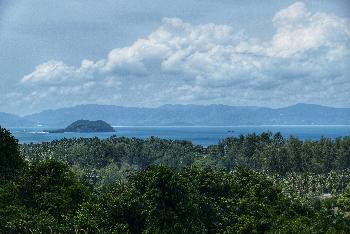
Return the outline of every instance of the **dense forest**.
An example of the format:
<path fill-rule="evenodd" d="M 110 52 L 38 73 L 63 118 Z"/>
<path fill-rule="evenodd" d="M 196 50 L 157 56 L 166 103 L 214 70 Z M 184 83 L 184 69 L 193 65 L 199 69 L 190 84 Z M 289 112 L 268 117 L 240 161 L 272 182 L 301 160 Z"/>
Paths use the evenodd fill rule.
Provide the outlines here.
<path fill-rule="evenodd" d="M 273 134 L 268 132 L 259 135 L 251 134 L 224 139 L 216 145 L 206 147 L 195 145 L 187 141 L 166 140 L 153 137 L 145 140 L 112 136 L 103 140 L 96 138 L 65 139 L 37 144 L 18 144 L 17 140 L 5 128 L 0 128 L 0 233 L 350 233 L 350 137 L 332 139 L 322 138 L 316 141 L 307 140 L 301 141 L 295 137 L 283 138 L 280 133 Z"/>

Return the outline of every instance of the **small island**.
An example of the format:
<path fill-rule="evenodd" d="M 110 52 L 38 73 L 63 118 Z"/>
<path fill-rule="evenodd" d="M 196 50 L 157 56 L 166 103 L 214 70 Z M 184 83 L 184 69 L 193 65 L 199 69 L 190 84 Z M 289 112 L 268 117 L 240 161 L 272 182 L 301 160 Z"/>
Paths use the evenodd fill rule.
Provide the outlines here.
<path fill-rule="evenodd" d="M 91 132 L 115 132 L 115 131 L 112 126 L 105 122 L 106 121 L 99 120 L 95 121 L 83 120 L 79 120 L 74 122 L 65 128 L 63 129 L 52 130 L 48 130 L 49 133 L 55 133 L 74 132 L 84 133 Z"/>

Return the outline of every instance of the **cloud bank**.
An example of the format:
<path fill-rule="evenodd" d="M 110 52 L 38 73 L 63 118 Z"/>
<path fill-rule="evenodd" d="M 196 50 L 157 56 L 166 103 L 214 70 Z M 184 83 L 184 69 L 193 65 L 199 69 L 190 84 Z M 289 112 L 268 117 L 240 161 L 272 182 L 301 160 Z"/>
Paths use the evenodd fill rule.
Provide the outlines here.
<path fill-rule="evenodd" d="M 106 57 L 97 61 L 83 60 L 79 67 L 71 66 L 61 61 L 52 60 L 37 66 L 32 73 L 24 76 L 20 82 L 23 92 L 19 93 L 10 93 L 7 97 L 16 100 L 13 105 L 26 105 L 32 110 L 60 107 L 86 103 L 94 103 L 139 106 L 155 106 L 167 103 L 194 103 L 201 104 L 220 103 L 234 105 L 253 105 L 280 106 L 303 102 L 340 106 L 350 106 L 350 78 L 349 74 L 350 62 L 350 20 L 331 14 L 309 11 L 303 3 L 297 2 L 292 5 L 276 13 L 271 22 L 275 28 L 275 32 L 269 40 L 248 37 L 239 29 L 229 25 L 207 24 L 194 25 L 177 18 L 164 18 L 159 28 L 144 38 L 136 40 L 130 47 L 112 49 Z"/>

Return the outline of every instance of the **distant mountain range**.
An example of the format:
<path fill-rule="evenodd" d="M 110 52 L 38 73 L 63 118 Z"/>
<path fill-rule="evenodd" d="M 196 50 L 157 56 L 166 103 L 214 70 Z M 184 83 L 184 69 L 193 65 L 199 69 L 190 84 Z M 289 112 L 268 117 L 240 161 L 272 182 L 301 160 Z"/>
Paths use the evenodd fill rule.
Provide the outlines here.
<path fill-rule="evenodd" d="M 48 110 L 22 117 L 11 114 L 0 113 L 0 125 L 10 127 L 17 127 L 42 125 L 52 127 L 63 127 L 77 120 L 83 119 L 94 120 L 103 120 L 112 125 L 126 126 L 130 125 L 159 126 L 182 125 L 180 126 L 203 125 L 223 126 L 226 125 L 350 125 L 350 108 L 336 108 L 310 104 L 298 104 L 283 108 L 247 107 L 220 105 L 209 105 L 205 106 L 197 105 L 166 105 L 155 108 L 148 108 L 126 107 L 107 105 L 98 105 L 90 104 L 54 110 Z"/>
<path fill-rule="evenodd" d="M 9 127 L 19 127 L 34 126 L 36 125 L 35 122 L 28 120 L 24 117 L 17 116 L 17 115 L 0 112 L 0 126 Z"/>

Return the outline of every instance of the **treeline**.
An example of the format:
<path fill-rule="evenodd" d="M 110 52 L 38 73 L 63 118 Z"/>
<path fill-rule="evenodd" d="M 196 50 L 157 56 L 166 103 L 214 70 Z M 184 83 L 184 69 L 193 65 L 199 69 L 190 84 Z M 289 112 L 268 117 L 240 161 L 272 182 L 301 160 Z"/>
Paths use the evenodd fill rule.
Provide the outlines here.
<path fill-rule="evenodd" d="M 306 186 L 310 190 L 324 193 L 333 192 L 343 192 L 350 179 L 350 137 L 342 137 L 335 139 L 322 138 L 314 141 L 309 140 L 301 141 L 294 137 L 285 138 L 279 133 L 274 134 L 267 132 L 259 135 L 255 134 L 250 134 L 224 139 L 217 144 L 207 147 L 195 145 L 188 141 L 182 141 L 166 140 L 153 137 L 145 140 L 132 138 L 119 137 L 115 136 L 104 140 L 96 138 L 63 139 L 46 143 L 21 145 L 20 150 L 23 157 L 30 161 L 49 159 L 59 160 L 71 166 L 78 174 L 83 175 L 92 182 L 101 183 L 117 180 L 124 181 L 127 172 L 141 170 L 153 165 L 166 165 L 179 170 L 193 165 L 202 168 L 210 168 L 229 171 L 244 168 L 271 175 L 278 175 L 277 178 L 296 177 L 295 173 L 305 179 L 303 184 L 318 184 L 314 189 L 311 185 Z"/>
<path fill-rule="evenodd" d="M 273 134 L 267 131 L 267 133 L 243 135 L 222 140 L 218 144 L 207 147 L 195 145 L 188 141 L 178 141 L 161 139 L 154 137 L 145 140 L 132 138 L 114 137 L 102 140 L 95 138 L 66 139 L 38 144 L 25 144 L 20 147 L 21 155 L 30 161 L 49 159 L 53 159 L 65 162 L 82 178 L 95 186 L 101 186 L 115 181 L 124 182 L 128 174 L 144 169 L 152 165 L 166 165 L 179 170 L 191 166 L 230 171 L 242 168 L 253 170 L 267 175 L 280 184 L 286 192 L 303 197 L 319 196 L 325 193 L 337 194 L 342 193 L 350 182 L 350 137 L 343 137 L 335 139 L 322 138 L 314 141 L 309 140 L 301 141 L 294 137 L 285 138 L 279 133 Z"/>
<path fill-rule="evenodd" d="M 216 157 L 218 166 L 223 168 L 230 169 L 241 166 L 261 171 L 262 170 L 272 173 L 285 174 L 292 172 L 301 173 L 307 172 L 314 173 L 328 173 L 333 170 L 345 170 L 350 168 L 350 137 L 341 137 L 334 139 L 335 140 L 322 137 L 318 140 L 309 140 L 301 141 L 297 138 L 292 136 L 285 140 L 280 133 L 273 134 L 268 132 L 258 135 L 254 134 L 250 134 L 243 136 L 224 139 L 218 145 L 210 147 L 211 152 L 211 156 Z"/>
<path fill-rule="evenodd" d="M 179 169 L 194 164 L 201 164 L 221 169 L 232 170 L 240 167 L 284 175 L 291 172 L 302 173 L 328 173 L 335 170 L 346 170 L 350 168 L 350 137 L 341 137 L 334 139 L 323 138 L 313 141 L 309 140 L 301 141 L 297 138 L 292 136 L 286 139 L 279 133 L 274 134 L 267 132 L 259 135 L 250 134 L 224 139 L 217 144 L 207 147 L 193 145 L 190 141 L 167 140 L 154 137 L 145 140 L 132 138 L 118 137 L 114 136 L 103 140 L 96 138 L 63 139 L 39 144 L 27 144 L 21 145 L 21 154 L 28 160 L 56 159 L 71 165 L 78 165 L 84 168 L 99 168 L 104 167 L 113 162 L 119 165 L 126 163 L 133 167 L 142 169 L 154 164 L 164 164 Z"/>
<path fill-rule="evenodd" d="M 6 129 L 0 128 L 0 233 L 259 233 L 350 233 L 350 205 L 349 166 L 341 165 L 340 158 L 350 158 L 350 141 L 348 137 L 333 140 L 323 139 L 316 141 L 301 141 L 292 137 L 285 139 L 279 134 L 263 133 L 259 135 L 253 134 L 223 140 L 217 145 L 207 147 L 197 146 L 187 141 L 164 140 L 153 137 L 145 140 L 114 137 L 102 140 L 96 138 L 84 139 L 64 139 L 47 143 L 18 145 L 17 141 Z M 307 159 L 299 159 L 307 154 Z M 332 162 L 326 161 L 332 158 Z"/>

